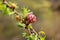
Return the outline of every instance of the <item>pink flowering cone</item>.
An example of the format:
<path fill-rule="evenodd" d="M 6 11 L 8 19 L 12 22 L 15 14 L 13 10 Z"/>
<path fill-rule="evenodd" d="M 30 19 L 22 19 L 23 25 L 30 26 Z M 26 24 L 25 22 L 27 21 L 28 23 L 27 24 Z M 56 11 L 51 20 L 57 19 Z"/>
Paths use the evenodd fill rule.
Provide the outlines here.
<path fill-rule="evenodd" d="M 31 13 L 30 12 L 27 16 L 27 20 L 29 23 L 33 23 L 36 22 L 36 16 Z"/>

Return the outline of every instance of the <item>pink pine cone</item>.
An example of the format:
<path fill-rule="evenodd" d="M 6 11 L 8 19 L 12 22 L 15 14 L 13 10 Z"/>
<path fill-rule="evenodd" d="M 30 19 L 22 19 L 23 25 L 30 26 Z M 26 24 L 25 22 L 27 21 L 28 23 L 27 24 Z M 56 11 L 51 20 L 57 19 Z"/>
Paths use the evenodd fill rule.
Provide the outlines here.
<path fill-rule="evenodd" d="M 29 23 L 33 23 L 36 22 L 36 16 L 31 13 L 30 12 L 27 16 L 27 20 Z"/>

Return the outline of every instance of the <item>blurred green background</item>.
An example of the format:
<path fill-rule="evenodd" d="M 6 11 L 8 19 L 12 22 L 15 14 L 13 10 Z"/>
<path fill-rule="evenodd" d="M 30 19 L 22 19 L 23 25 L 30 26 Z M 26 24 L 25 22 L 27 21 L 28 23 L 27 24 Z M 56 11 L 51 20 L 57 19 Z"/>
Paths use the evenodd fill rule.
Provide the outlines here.
<path fill-rule="evenodd" d="M 31 10 L 37 17 L 37 22 L 33 24 L 33 28 L 37 31 L 37 33 L 40 31 L 44 31 L 45 32 L 47 36 L 46 40 L 60 40 L 60 12 L 58 11 L 54 11 L 52 10 L 57 10 L 57 9 L 60 4 L 59 2 L 60 2 L 59 0 L 6 0 L 9 2 L 16 3 L 17 4 L 19 8 L 15 10 L 18 10 L 20 13 L 21 9 L 21 8 L 25 7 Z M 0 40 L 26 40 L 23 36 L 22 38 L 22 33 L 25 31 L 17 27 L 15 18 L 8 16 L 2 16 L 1 14 L 3 13 L 0 12 Z"/>

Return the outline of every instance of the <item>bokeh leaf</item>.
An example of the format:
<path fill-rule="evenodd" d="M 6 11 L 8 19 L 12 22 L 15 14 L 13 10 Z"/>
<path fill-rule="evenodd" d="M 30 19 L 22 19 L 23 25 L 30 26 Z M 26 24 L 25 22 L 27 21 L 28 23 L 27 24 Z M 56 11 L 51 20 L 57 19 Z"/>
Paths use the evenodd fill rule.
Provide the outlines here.
<path fill-rule="evenodd" d="M 28 8 L 23 8 L 23 9 L 24 18 L 28 15 L 30 10 L 26 9 Z"/>
<path fill-rule="evenodd" d="M 23 33 L 23 37 L 28 38 L 29 38 L 29 34 L 25 32 Z"/>
<path fill-rule="evenodd" d="M 18 27 L 23 28 L 25 27 L 25 24 L 24 24 L 20 22 L 17 23 Z"/>
<path fill-rule="evenodd" d="M 7 8 L 3 11 L 3 15 L 12 15 L 14 13 L 12 9 L 8 8 Z"/>
<path fill-rule="evenodd" d="M 6 5 L 1 3 L 0 4 L 0 10 L 5 10 L 6 9 Z"/>
<path fill-rule="evenodd" d="M 12 9 L 7 8 L 8 15 L 12 15 L 14 13 Z"/>
<path fill-rule="evenodd" d="M 28 30 L 32 29 L 32 25 L 30 23 L 28 26 Z"/>
<path fill-rule="evenodd" d="M 28 40 L 37 40 L 37 38 L 38 38 L 36 34 L 32 33 L 34 34 L 31 34 Z"/>

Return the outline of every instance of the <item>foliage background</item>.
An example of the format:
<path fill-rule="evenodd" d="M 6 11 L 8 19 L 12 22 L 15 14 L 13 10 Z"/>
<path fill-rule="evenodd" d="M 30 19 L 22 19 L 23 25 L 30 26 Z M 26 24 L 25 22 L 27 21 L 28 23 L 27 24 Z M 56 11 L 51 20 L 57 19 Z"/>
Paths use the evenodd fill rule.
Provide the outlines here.
<path fill-rule="evenodd" d="M 32 11 L 34 12 L 34 13 L 37 17 L 37 22 L 33 24 L 33 28 L 38 32 L 42 30 L 45 31 L 45 32 L 47 36 L 47 40 L 60 40 L 60 13 L 56 11 L 53 11 L 51 7 L 53 4 L 53 8 L 57 5 L 59 5 L 57 3 L 58 1 L 55 2 L 55 0 L 8 0 L 8 2 L 12 2 L 17 4 L 19 7 L 19 8 L 15 10 L 18 10 L 20 12 L 22 7 L 26 7 Z M 24 30 L 23 30 L 17 27 L 15 18 L 11 17 L 13 18 L 6 16 L 2 16 L 1 14 L 3 13 L 0 12 L 0 40 L 26 40 L 26 39 L 22 37 L 22 32 L 26 31 Z M 2 0 L 0 0 L 0 1 L 1 1 Z M 55 3 L 56 3 L 56 4 L 55 5 Z"/>

